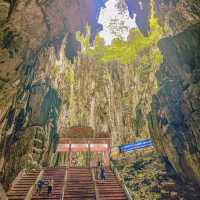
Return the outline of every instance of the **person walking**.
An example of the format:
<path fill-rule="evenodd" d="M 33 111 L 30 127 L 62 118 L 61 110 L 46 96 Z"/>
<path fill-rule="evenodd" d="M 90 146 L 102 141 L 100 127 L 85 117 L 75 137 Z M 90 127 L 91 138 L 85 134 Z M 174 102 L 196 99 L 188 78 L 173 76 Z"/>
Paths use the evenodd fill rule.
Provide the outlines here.
<path fill-rule="evenodd" d="M 96 172 L 96 177 L 98 181 L 100 178 L 100 168 L 101 162 L 99 160 L 97 163 Z"/>
<path fill-rule="evenodd" d="M 48 195 L 52 193 L 54 181 L 52 177 L 48 182 Z"/>
<path fill-rule="evenodd" d="M 41 177 L 36 184 L 36 190 L 39 195 L 40 195 L 43 187 L 45 183 L 44 182 L 43 177 Z"/>
<path fill-rule="evenodd" d="M 100 167 L 100 177 L 101 181 L 105 181 L 106 179 L 105 172 L 105 168 L 103 163 L 101 160 Z"/>

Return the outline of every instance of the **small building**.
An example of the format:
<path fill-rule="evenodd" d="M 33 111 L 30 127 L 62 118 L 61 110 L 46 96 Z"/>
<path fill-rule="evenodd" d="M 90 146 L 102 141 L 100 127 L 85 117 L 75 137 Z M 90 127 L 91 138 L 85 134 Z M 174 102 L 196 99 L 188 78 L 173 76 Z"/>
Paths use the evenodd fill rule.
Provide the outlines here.
<path fill-rule="evenodd" d="M 66 159 L 67 157 L 67 162 L 65 162 L 65 164 L 67 163 L 68 167 L 72 167 L 72 153 L 77 152 L 83 152 L 87 153 L 86 167 L 93 167 L 94 164 L 95 166 L 94 158 L 90 156 L 95 153 L 100 154 L 101 154 L 101 158 L 104 163 L 105 167 L 110 165 L 110 152 L 112 140 L 111 139 L 111 134 L 107 132 L 99 132 L 95 133 L 93 129 L 90 127 L 79 127 L 75 126 L 77 127 L 72 127 L 67 130 L 66 131 L 58 140 L 58 144 L 57 147 L 56 152 L 62 154 Z"/>

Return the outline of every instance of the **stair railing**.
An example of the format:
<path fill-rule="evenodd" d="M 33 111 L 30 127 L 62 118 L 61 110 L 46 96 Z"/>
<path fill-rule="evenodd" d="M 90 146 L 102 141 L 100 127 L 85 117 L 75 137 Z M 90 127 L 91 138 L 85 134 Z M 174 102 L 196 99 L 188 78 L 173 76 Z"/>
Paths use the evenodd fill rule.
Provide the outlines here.
<path fill-rule="evenodd" d="M 95 167 L 94 167 L 90 170 L 92 170 L 92 177 L 94 185 L 95 193 L 95 199 L 98 200 L 99 200 L 99 193 L 96 183 L 96 172 L 97 168 Z"/>
<path fill-rule="evenodd" d="M 128 200 L 133 200 L 131 195 L 126 185 L 124 180 L 120 175 L 119 170 L 118 172 L 117 167 L 116 169 L 111 161 L 111 169 L 115 175 L 122 187 L 125 193 Z"/>
<path fill-rule="evenodd" d="M 64 200 L 64 191 L 62 191 L 61 200 Z"/>
<path fill-rule="evenodd" d="M 11 184 L 9 188 L 10 191 L 17 183 L 22 177 L 26 172 L 26 169 L 22 169 L 18 174 L 17 176 Z"/>
<path fill-rule="evenodd" d="M 67 169 L 69 168 L 66 167 L 66 171 L 64 179 L 64 183 L 62 188 L 62 192 L 60 200 L 64 200 L 65 191 L 67 179 L 67 174 L 68 170 Z"/>

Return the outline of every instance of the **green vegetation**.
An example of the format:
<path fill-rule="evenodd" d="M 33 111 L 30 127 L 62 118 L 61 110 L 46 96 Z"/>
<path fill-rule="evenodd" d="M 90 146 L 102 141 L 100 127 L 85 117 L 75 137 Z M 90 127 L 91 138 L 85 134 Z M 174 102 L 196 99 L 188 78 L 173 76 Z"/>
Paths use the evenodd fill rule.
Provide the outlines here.
<path fill-rule="evenodd" d="M 67 64 L 69 65 L 67 65 L 66 75 L 66 79 L 69 84 L 70 85 L 74 85 L 75 81 L 74 74 L 73 68 L 72 70 L 72 65 Z"/>
<path fill-rule="evenodd" d="M 76 38 L 81 44 L 81 46 L 82 50 L 87 51 L 85 52 L 89 51 L 90 45 L 91 31 L 91 29 L 88 24 L 86 27 L 86 33 L 85 37 L 84 34 L 83 36 L 81 32 L 77 32 L 76 34 Z"/>
<path fill-rule="evenodd" d="M 194 191 L 195 191 L 195 187 L 189 180 L 183 183 L 174 173 L 174 171 L 168 167 L 166 169 L 166 164 L 162 156 L 154 151 L 150 152 L 143 152 L 139 149 L 138 151 L 130 153 L 125 158 L 121 158 L 116 160 L 112 160 L 114 167 L 118 169 L 120 175 L 127 187 L 131 195 L 134 200 L 152 200 L 175 199 L 197 199 L 192 194 L 196 195 Z"/>
<path fill-rule="evenodd" d="M 157 49 L 157 43 L 162 36 L 163 31 L 157 20 L 155 16 L 154 17 L 153 1 L 151 1 L 151 16 L 149 21 L 150 25 L 150 32 L 148 37 L 145 37 L 137 28 L 131 29 L 127 41 L 123 41 L 122 39 L 118 38 L 113 40 L 111 45 L 106 46 L 102 38 L 98 34 L 96 37 L 93 48 L 90 48 L 90 40 L 91 32 L 89 26 L 86 27 L 86 34 L 84 37 L 79 31 L 76 35 L 77 40 L 81 43 L 82 48 L 83 52 L 89 56 L 96 57 L 98 61 L 103 62 L 119 61 L 122 64 L 129 64 L 134 62 L 138 58 L 136 56 L 147 55 L 149 51 L 153 51 L 149 56 L 150 61 L 151 59 L 154 63 L 158 64 L 162 62 L 162 54 Z M 148 62 L 148 58 L 146 58 L 146 62 Z"/>

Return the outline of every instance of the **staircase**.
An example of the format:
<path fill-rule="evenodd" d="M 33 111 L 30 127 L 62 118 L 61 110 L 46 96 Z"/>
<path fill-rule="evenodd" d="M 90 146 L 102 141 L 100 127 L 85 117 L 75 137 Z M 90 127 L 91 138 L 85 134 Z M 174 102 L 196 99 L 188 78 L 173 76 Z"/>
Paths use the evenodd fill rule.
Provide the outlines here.
<path fill-rule="evenodd" d="M 88 168 L 69 168 L 68 171 L 67 178 L 67 182 L 64 196 L 64 200 L 95 200 L 95 192 L 94 185 L 91 172 Z"/>
<path fill-rule="evenodd" d="M 120 185 L 117 179 L 113 173 L 110 169 L 107 169 L 105 173 L 106 177 L 106 180 L 101 182 L 102 181 L 97 181 L 96 186 L 98 193 L 99 200 L 127 200 L 127 198 L 124 191 Z"/>
<path fill-rule="evenodd" d="M 23 175 L 22 176 L 8 192 L 7 194 L 8 198 L 8 200 L 24 200 L 28 192 L 31 187 L 35 182 L 40 172 L 40 170 L 34 170 L 30 172 Z"/>
<path fill-rule="evenodd" d="M 102 200 L 127 200 L 127 198 L 124 191 L 120 185 L 117 179 L 110 169 L 106 169 L 106 180 L 102 182 L 98 180 L 99 181 L 94 182 L 90 168 L 72 168 L 66 169 L 66 167 L 61 167 L 57 168 L 44 168 L 43 179 L 45 184 L 39 196 L 36 192 L 34 188 L 31 200 L 60 200 L 64 189 L 64 200 L 96 200 L 94 199 Z M 8 192 L 8 200 L 24 200 L 29 192 L 32 186 L 34 186 L 37 179 L 40 173 L 40 170 L 35 170 L 30 172 L 23 175 Z M 53 178 L 54 182 L 53 189 L 52 193 L 48 196 L 47 189 L 48 180 Z M 67 171 L 67 177 L 65 180 L 66 174 Z"/>
<path fill-rule="evenodd" d="M 39 195 L 35 192 L 33 195 L 32 200 L 60 200 L 62 193 L 63 186 L 64 184 L 64 180 L 66 172 L 66 167 L 62 167 L 58 168 L 45 168 L 44 170 L 43 179 L 45 183 L 45 184 L 40 195 Z M 52 193 L 48 195 L 47 188 L 49 179 L 50 179 L 53 178 L 54 182 L 53 187 L 53 189 Z"/>

